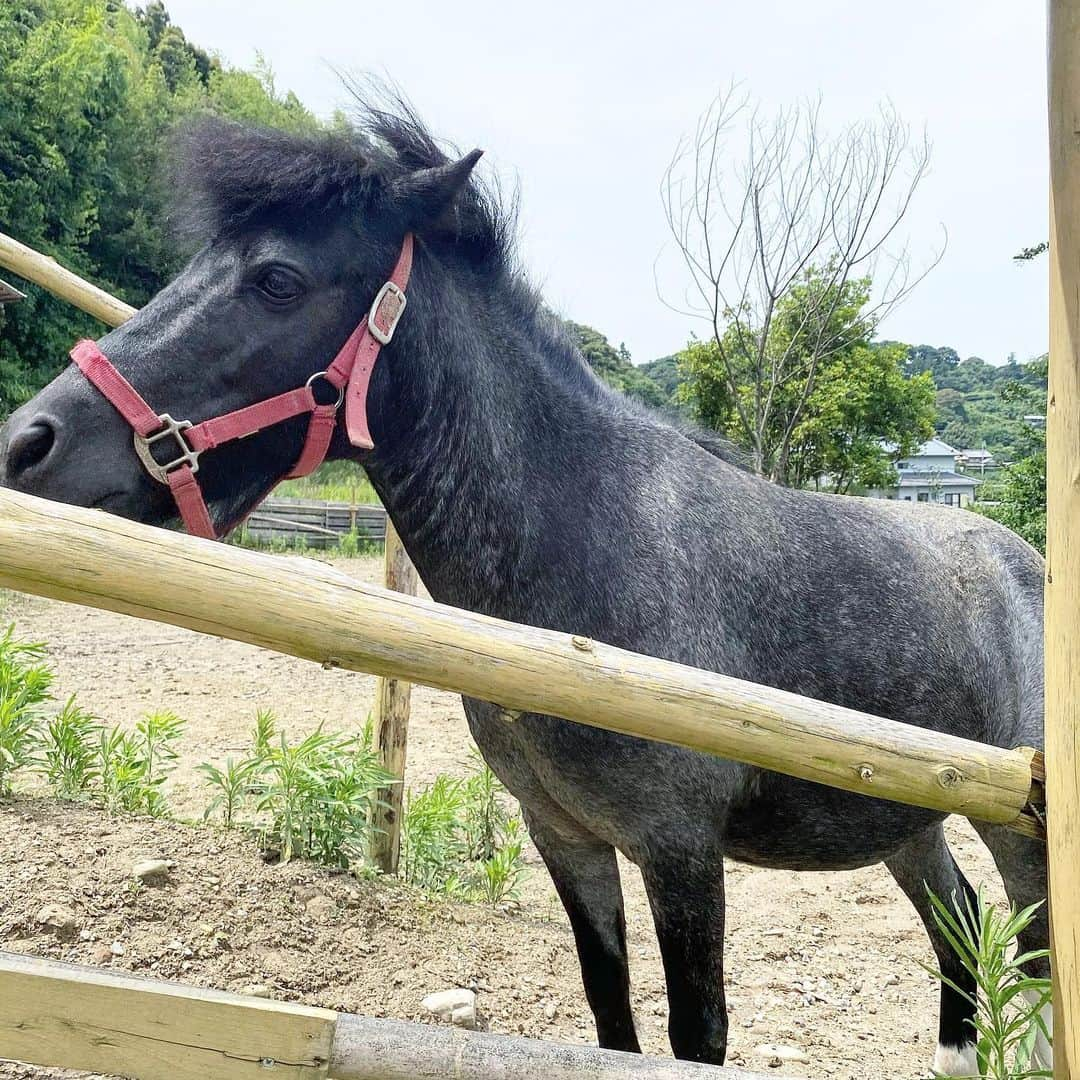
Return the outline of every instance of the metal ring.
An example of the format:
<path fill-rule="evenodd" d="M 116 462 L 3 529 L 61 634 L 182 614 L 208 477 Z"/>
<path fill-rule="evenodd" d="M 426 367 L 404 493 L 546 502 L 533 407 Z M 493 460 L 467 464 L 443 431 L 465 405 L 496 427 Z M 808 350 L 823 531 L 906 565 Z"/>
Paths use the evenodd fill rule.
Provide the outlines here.
<path fill-rule="evenodd" d="M 345 392 L 345 387 L 337 387 L 329 380 L 327 371 L 323 370 L 315 373 L 308 378 L 305 385 L 308 389 L 312 388 L 313 383 L 320 379 L 324 380 L 337 394 L 337 399 L 333 407 L 339 408 L 344 400 Z"/>

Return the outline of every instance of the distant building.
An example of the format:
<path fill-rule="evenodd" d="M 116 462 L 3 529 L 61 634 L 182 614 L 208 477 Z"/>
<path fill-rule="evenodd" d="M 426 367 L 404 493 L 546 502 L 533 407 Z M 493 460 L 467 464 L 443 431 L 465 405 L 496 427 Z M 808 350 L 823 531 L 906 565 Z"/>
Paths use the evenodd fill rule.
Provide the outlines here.
<path fill-rule="evenodd" d="M 973 476 L 962 475 L 957 472 L 958 451 L 935 437 L 920 447 L 915 453 L 897 461 L 896 466 L 900 478 L 896 487 L 868 491 L 868 496 L 875 498 L 917 502 L 929 502 L 958 507 L 965 506 L 974 501 L 979 480 Z"/>
<path fill-rule="evenodd" d="M 957 467 L 968 471 L 981 473 L 998 468 L 998 462 L 989 450 L 972 448 L 957 450 Z"/>

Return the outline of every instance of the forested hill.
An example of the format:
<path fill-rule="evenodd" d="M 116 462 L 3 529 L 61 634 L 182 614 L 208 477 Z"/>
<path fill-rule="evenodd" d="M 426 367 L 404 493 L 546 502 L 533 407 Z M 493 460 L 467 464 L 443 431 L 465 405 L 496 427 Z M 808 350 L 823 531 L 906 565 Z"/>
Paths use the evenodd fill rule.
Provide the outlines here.
<path fill-rule="evenodd" d="M 1001 460 L 1014 460 L 1029 454 L 1031 425 L 1024 421 L 1025 415 L 1046 415 L 1047 367 L 1045 356 L 1020 364 L 1013 355 L 1006 364 L 992 365 L 976 356 L 961 360 L 954 348 L 909 345 L 905 368 L 909 375 L 929 370 L 936 386 L 937 432 L 944 441 L 957 448 L 988 448 Z"/>
<path fill-rule="evenodd" d="M 160 161 L 170 125 L 195 112 L 206 112 L 293 129 L 318 126 L 315 117 L 291 94 L 279 94 L 265 65 L 251 72 L 232 68 L 189 42 L 158 1 L 136 11 L 111 0 L 4 0 L 0 8 L 0 228 L 138 306 L 163 286 L 175 269 L 174 248 L 163 220 Z M 28 299 L 0 310 L 0 417 L 33 393 L 63 365 L 70 344 L 78 337 L 101 332 L 97 323 L 39 289 L 27 288 Z"/>
<path fill-rule="evenodd" d="M 988 448 L 999 460 L 1012 461 L 1030 454 L 1031 426 L 1023 417 L 1046 412 L 1046 361 L 1044 356 L 1022 364 L 1013 357 L 1003 365 L 992 365 L 977 357 L 962 359 L 952 347 L 906 346 L 907 356 L 903 367 L 908 377 L 929 371 L 936 386 L 936 434 L 955 448 Z M 605 336 L 587 325 L 569 322 L 565 324 L 595 371 L 610 384 L 649 405 L 685 409 L 678 390 L 683 382 L 677 353 L 636 366 L 624 344 L 615 349 Z M 881 346 L 899 344 L 894 342 L 880 342 Z"/>

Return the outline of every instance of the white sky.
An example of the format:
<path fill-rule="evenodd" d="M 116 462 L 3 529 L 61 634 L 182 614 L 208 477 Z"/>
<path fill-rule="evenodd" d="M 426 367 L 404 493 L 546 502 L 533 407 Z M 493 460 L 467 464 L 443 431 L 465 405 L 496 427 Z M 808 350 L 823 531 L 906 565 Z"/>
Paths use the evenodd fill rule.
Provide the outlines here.
<path fill-rule="evenodd" d="M 666 308 L 655 295 L 654 262 L 668 240 L 659 194 L 660 179 L 678 140 L 718 91 L 735 80 L 771 109 L 820 94 L 831 125 L 868 117 L 886 97 L 915 130 L 925 125 L 934 146 L 931 170 L 907 222 L 914 256 L 932 252 L 944 223 L 950 236 L 944 261 L 881 328 L 881 336 L 953 348 L 998 363 L 1015 351 L 1022 360 L 1046 350 L 1046 259 L 1015 266 L 1010 256 L 1047 236 L 1044 5 L 1027 0 L 810 0 L 724 0 L 489 2 L 472 1 L 266 0 L 254 5 L 208 0 L 167 0 L 169 14 L 193 42 L 245 67 L 261 52 L 275 70 L 279 89 L 290 89 L 323 116 L 347 99 L 332 69 L 383 74 L 398 83 L 436 133 L 464 148 L 484 147 L 488 166 L 521 183 L 523 254 L 553 308 L 628 345 L 637 363 L 678 350 L 697 323 Z M 670 258 L 662 277 L 666 295 L 676 298 L 685 284 Z"/>

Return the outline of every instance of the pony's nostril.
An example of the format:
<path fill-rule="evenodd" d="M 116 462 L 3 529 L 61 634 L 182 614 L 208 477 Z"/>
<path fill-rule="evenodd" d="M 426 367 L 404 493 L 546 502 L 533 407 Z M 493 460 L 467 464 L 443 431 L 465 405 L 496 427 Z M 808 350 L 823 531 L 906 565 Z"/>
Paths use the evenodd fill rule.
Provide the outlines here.
<path fill-rule="evenodd" d="M 40 464 L 47 458 L 56 442 L 56 432 L 52 424 L 46 420 L 38 419 L 13 435 L 8 448 L 8 474 L 12 477 L 19 475 Z"/>

